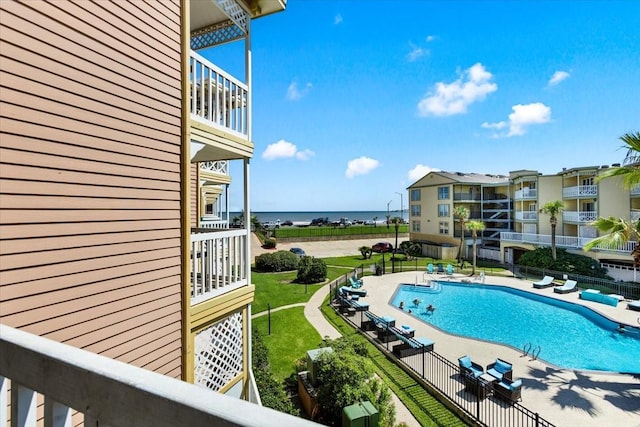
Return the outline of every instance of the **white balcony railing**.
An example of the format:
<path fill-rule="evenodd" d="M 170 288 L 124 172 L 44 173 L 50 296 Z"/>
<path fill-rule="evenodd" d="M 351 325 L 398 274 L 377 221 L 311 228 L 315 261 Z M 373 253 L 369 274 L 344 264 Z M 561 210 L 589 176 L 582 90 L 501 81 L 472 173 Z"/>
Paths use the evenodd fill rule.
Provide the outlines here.
<path fill-rule="evenodd" d="M 516 211 L 515 214 L 515 219 L 520 221 L 525 220 L 537 220 L 538 218 L 538 213 L 535 211 Z"/>
<path fill-rule="evenodd" d="M 250 112 L 248 86 L 224 71 L 194 51 L 190 51 L 190 77 L 191 99 L 191 118 L 221 129 L 244 139 L 248 139 L 249 117 Z"/>
<path fill-rule="evenodd" d="M 247 269 L 250 263 L 247 257 L 248 233 L 246 229 L 228 230 L 191 233 L 191 303 L 196 304 L 248 284 Z"/>
<path fill-rule="evenodd" d="M 536 198 L 537 196 L 537 189 L 535 189 L 525 188 L 521 190 L 517 190 L 514 195 L 514 199 Z"/>
<path fill-rule="evenodd" d="M 542 246 L 551 246 L 551 235 L 508 232 L 500 232 L 500 240 L 504 242 L 510 242 L 525 243 Z M 555 242 L 557 247 L 581 249 L 590 241 L 594 239 L 592 237 L 558 236 L 557 234 Z M 623 245 L 620 245 L 615 248 L 609 248 L 599 245 L 594 248 L 595 250 L 612 252 L 626 254 L 631 254 L 636 245 L 636 241 L 630 241 Z"/>
<path fill-rule="evenodd" d="M 597 211 L 563 211 L 562 214 L 563 221 L 572 222 L 576 222 L 585 223 L 595 221 L 598 217 Z"/>
<path fill-rule="evenodd" d="M 631 211 L 630 213 L 630 217 L 631 221 L 636 221 L 640 220 L 640 211 Z"/>
<path fill-rule="evenodd" d="M 203 217 L 200 222 L 200 227 L 210 229 L 217 229 L 221 230 L 224 229 L 228 229 L 228 221 L 218 218 L 211 218 Z"/>
<path fill-rule="evenodd" d="M 630 194 L 634 196 L 640 195 L 640 183 L 639 185 L 635 185 L 630 191 Z"/>
<path fill-rule="evenodd" d="M 72 412 L 78 411 L 80 415 L 73 415 L 74 425 L 78 425 L 76 418 L 84 418 L 84 426 L 176 427 L 180 426 L 205 427 L 220 425 L 233 426 L 278 427 L 283 426 L 306 427 L 318 425 L 312 422 L 209 390 L 202 387 L 38 336 L 0 324 L 0 425 L 6 426 L 11 417 L 11 426 L 23 427 L 41 425 L 59 427 L 72 425 Z M 44 400 L 44 408 L 37 407 Z"/>
<path fill-rule="evenodd" d="M 586 197 L 596 197 L 598 193 L 598 189 L 597 185 L 582 185 L 578 186 L 567 187 L 563 188 L 563 198 Z"/>
<path fill-rule="evenodd" d="M 201 170 L 216 173 L 220 175 L 229 175 L 229 162 L 225 160 L 226 161 L 213 161 L 201 162 L 200 165 Z"/>

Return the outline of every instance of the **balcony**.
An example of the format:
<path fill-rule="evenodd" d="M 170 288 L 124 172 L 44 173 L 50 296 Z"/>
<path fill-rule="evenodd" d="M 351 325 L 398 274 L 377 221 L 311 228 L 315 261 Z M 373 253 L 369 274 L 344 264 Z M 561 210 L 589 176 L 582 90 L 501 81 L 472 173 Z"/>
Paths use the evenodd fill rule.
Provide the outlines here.
<path fill-rule="evenodd" d="M 247 272 L 250 265 L 248 245 L 249 245 L 248 233 L 246 229 L 223 230 L 213 231 L 207 228 L 192 229 L 191 240 L 191 304 L 193 305 L 218 296 L 248 284 Z"/>
<path fill-rule="evenodd" d="M 563 188 L 563 198 L 566 198 L 597 197 L 598 193 L 598 189 L 597 185 L 582 185 L 578 186 L 574 186 L 568 187 Z"/>
<path fill-rule="evenodd" d="M 310 427 L 318 424 L 238 399 L 220 394 L 202 387 L 60 343 L 0 324 L 0 424 L 6 426 L 10 418 L 12 426 L 30 426 L 41 425 L 58 427 L 82 424 L 97 426 L 174 427 L 181 426 L 200 427 L 220 425 L 231 426 L 277 426 Z M 44 400 L 44 406 L 38 406 Z"/>
<path fill-rule="evenodd" d="M 632 189 L 631 187 L 630 194 L 632 196 L 640 196 L 640 185 L 635 185 Z"/>
<path fill-rule="evenodd" d="M 503 242 L 509 242 L 524 243 L 539 246 L 551 246 L 551 235 L 509 232 L 502 232 L 499 239 Z M 590 237 L 561 236 L 556 235 L 556 247 L 561 247 L 575 249 L 581 249 L 590 241 L 594 239 Z M 636 241 L 630 241 L 623 245 L 619 245 L 613 248 L 609 248 L 601 245 L 596 246 L 594 250 L 610 252 L 628 255 L 632 252 L 636 245 Z"/>
<path fill-rule="evenodd" d="M 563 221 L 577 223 L 586 223 L 591 222 L 597 219 L 598 217 L 597 211 L 580 211 L 582 212 L 574 211 L 563 211 L 562 214 Z"/>
<path fill-rule="evenodd" d="M 516 211 L 515 214 L 515 220 L 522 221 L 533 221 L 538 219 L 538 212 L 534 211 Z"/>
<path fill-rule="evenodd" d="M 630 217 L 631 221 L 636 221 L 640 220 L 640 211 L 637 211 L 635 210 L 630 212 Z"/>
<path fill-rule="evenodd" d="M 200 167 L 201 171 L 218 175 L 229 176 L 229 161 L 209 161 L 200 163 Z"/>
<path fill-rule="evenodd" d="M 537 189 L 533 189 L 527 188 L 526 187 L 521 190 L 517 190 L 514 195 L 514 199 L 516 200 L 527 199 L 536 199 L 537 197 Z"/>

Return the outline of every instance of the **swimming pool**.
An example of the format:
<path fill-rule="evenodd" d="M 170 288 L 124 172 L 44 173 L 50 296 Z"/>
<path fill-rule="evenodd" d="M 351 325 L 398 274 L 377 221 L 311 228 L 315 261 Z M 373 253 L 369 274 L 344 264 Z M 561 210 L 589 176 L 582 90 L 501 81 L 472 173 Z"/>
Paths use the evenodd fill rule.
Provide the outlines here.
<path fill-rule="evenodd" d="M 509 345 L 521 350 L 526 346 L 531 346 L 531 350 L 539 349 L 539 359 L 562 368 L 630 373 L 640 374 L 640 330 L 634 327 L 624 334 L 616 331 L 618 324 L 583 306 L 503 286 L 467 284 L 448 282 L 437 282 L 440 290 L 436 292 L 428 288 L 407 284 L 400 285 L 390 302 L 396 307 L 403 300 L 406 309 L 412 309 L 412 315 L 448 333 Z M 429 314 L 426 309 L 430 303 L 437 309 Z M 416 299 L 420 300 L 417 307 L 412 303 Z"/>

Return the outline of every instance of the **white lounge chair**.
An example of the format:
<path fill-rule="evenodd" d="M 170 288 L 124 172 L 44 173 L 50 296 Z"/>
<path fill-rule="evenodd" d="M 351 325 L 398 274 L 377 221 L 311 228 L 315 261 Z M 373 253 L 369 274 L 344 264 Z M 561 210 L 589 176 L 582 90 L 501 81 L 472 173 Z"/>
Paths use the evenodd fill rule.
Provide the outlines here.
<path fill-rule="evenodd" d="M 557 293 L 563 294 L 578 291 L 577 281 L 573 280 L 566 280 L 564 284 L 564 285 L 557 287 L 554 288 L 554 292 Z"/>
<path fill-rule="evenodd" d="M 553 283 L 554 277 L 550 276 L 543 276 L 545 277 L 541 280 L 536 282 L 533 282 L 533 286 L 534 288 L 541 289 L 553 286 L 555 285 Z"/>

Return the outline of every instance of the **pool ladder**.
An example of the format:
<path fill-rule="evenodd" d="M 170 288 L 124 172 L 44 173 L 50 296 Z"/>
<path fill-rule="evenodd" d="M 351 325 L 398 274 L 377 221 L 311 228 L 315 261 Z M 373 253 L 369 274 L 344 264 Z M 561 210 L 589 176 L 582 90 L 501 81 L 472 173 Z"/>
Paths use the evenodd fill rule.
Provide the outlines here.
<path fill-rule="evenodd" d="M 530 354 L 532 358 L 531 360 L 536 360 L 538 357 L 541 351 L 541 346 L 537 345 L 534 349 L 531 342 L 529 342 L 524 345 L 523 350 L 523 355 L 520 357 L 525 357 Z"/>

